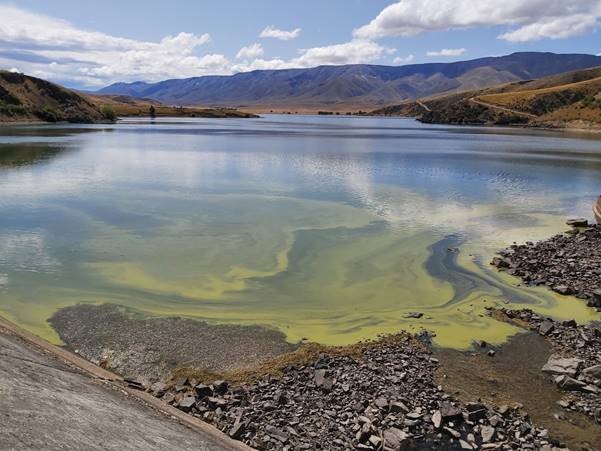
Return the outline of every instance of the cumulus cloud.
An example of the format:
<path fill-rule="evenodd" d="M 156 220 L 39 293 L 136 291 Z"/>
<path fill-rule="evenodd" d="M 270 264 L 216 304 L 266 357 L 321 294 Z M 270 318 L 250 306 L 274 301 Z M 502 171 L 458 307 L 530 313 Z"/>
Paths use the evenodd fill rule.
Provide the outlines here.
<path fill-rule="evenodd" d="M 323 65 L 337 65 L 367 63 L 375 61 L 384 55 L 393 53 L 396 50 L 382 46 L 375 42 L 366 40 L 356 39 L 345 43 L 299 50 L 299 57 L 287 60 L 276 58 L 267 60 L 263 59 L 257 59 L 251 62 L 247 62 L 233 66 L 233 72 L 241 72 L 253 70 L 281 69 L 296 68 L 305 68 Z"/>
<path fill-rule="evenodd" d="M 145 79 L 150 80 L 197 75 L 205 73 L 226 73 L 231 65 L 223 55 L 216 54 L 196 55 L 197 49 L 210 41 L 209 34 L 180 33 L 174 36 L 167 36 L 157 42 L 143 41 L 113 36 L 98 32 L 82 30 L 63 20 L 26 11 L 13 6 L 0 5 L 0 45 L 2 49 L 0 64 L 7 66 L 17 63 L 20 69 L 37 76 L 62 81 L 76 82 L 88 85 L 102 85 L 117 77 L 121 80 Z"/>
<path fill-rule="evenodd" d="M 236 56 L 237 59 L 255 59 L 261 57 L 264 53 L 264 49 L 260 43 L 255 43 L 248 46 L 242 47 L 239 51 Z"/>
<path fill-rule="evenodd" d="M 258 35 L 262 38 L 273 38 L 286 41 L 297 38 L 301 32 L 301 28 L 296 28 L 292 30 L 288 31 L 279 29 L 272 25 L 269 25 Z"/>
<path fill-rule="evenodd" d="M 374 39 L 389 36 L 414 36 L 424 32 L 477 27 L 507 26 L 513 28 L 498 37 L 513 42 L 529 41 L 546 38 L 556 39 L 579 35 L 590 31 L 596 27 L 601 16 L 601 0 L 481 0 L 477 1 L 467 0 L 401 0 L 383 9 L 370 23 L 355 30 L 354 35 L 359 38 Z"/>
<path fill-rule="evenodd" d="M 405 57 L 395 57 L 393 60 L 393 64 L 398 65 L 411 62 L 415 59 L 413 58 L 415 58 L 413 54 L 411 54 Z"/>
<path fill-rule="evenodd" d="M 452 57 L 459 56 L 463 55 L 466 51 L 466 49 L 464 48 L 452 49 L 445 48 L 438 51 L 429 51 L 427 52 L 427 56 L 432 57 L 440 56 L 445 57 Z"/>
<path fill-rule="evenodd" d="M 350 64 L 371 62 L 377 60 L 385 53 L 389 53 L 389 49 L 369 40 L 356 39 L 346 43 L 307 49 L 301 51 L 301 55 L 297 58 L 293 60 L 299 67 L 309 67 L 318 65 L 339 64 Z"/>
<path fill-rule="evenodd" d="M 348 42 L 298 50 L 298 56 L 284 59 L 280 57 L 266 58 L 261 43 L 254 43 L 240 49 L 236 56 L 236 62 L 232 62 L 224 55 L 217 53 L 202 53 L 202 48 L 212 40 L 208 33 L 197 34 L 184 32 L 167 36 L 157 41 L 148 41 L 125 38 L 79 28 L 64 20 L 27 11 L 14 6 L 0 5 L 0 67 L 13 67 L 32 75 L 72 86 L 91 88 L 102 86 L 118 81 L 158 81 L 169 78 L 181 78 L 205 75 L 225 74 L 262 69 L 306 68 L 321 65 L 332 65 L 374 62 L 386 55 L 392 55 L 396 49 L 389 48 L 369 39 L 355 38 Z M 283 39 L 291 39 L 299 35 L 300 29 L 284 31 L 271 26 L 263 30 L 262 36 Z"/>

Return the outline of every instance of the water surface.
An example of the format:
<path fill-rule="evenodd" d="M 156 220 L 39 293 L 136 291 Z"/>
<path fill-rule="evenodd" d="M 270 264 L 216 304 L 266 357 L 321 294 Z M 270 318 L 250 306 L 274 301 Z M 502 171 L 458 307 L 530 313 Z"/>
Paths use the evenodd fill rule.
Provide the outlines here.
<path fill-rule="evenodd" d="M 595 315 L 575 298 L 561 298 L 545 289 L 521 287 L 517 279 L 501 275 L 487 265 L 495 251 L 506 245 L 565 231 L 566 216 L 590 216 L 592 202 L 601 191 L 601 140 L 590 137 L 538 131 L 430 126 L 406 119 L 284 116 L 268 116 L 258 119 L 127 120 L 114 125 L 0 127 L 0 313 L 53 342 L 60 341 L 46 321 L 59 308 L 73 304 L 110 302 L 125 305 L 149 315 L 180 315 L 221 323 L 260 324 L 281 329 L 291 342 L 304 338 L 330 344 L 344 344 L 402 329 L 435 331 L 437 344 L 465 349 L 475 338 L 499 343 L 518 331 L 512 327 L 482 316 L 484 306 L 505 303 L 528 307 L 559 318 L 594 319 Z M 403 317 L 414 310 L 425 314 L 420 320 Z"/>

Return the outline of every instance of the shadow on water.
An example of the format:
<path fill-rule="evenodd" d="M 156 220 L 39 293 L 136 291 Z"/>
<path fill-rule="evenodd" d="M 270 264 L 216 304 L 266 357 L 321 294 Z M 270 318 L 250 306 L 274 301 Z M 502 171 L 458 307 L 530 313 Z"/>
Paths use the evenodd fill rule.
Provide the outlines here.
<path fill-rule="evenodd" d="M 9 169 L 11 168 L 32 165 L 50 160 L 56 157 L 60 154 L 70 150 L 64 146 L 55 146 L 46 144 L 24 143 L 20 144 L 0 144 L 0 169 Z"/>

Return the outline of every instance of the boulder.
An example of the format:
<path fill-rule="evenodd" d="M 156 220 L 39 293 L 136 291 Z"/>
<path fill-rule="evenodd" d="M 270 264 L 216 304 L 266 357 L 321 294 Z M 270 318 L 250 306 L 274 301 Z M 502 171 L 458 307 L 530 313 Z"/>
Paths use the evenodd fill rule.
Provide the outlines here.
<path fill-rule="evenodd" d="M 542 371 L 552 374 L 559 375 L 565 375 L 573 377 L 577 375 L 579 370 L 583 363 L 583 361 L 579 359 L 575 358 L 564 358 L 560 356 L 556 355 L 552 355 L 548 360 L 546 364 L 542 367 Z"/>

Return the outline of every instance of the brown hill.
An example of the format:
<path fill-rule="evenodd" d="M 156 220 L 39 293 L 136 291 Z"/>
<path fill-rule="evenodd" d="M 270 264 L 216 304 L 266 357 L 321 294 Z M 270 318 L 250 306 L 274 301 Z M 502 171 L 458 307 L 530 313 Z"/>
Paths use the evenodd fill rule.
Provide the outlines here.
<path fill-rule="evenodd" d="M 158 101 L 147 98 L 137 98 L 125 95 L 108 95 L 90 94 L 86 93 L 85 96 L 99 109 L 106 112 L 109 110 L 116 116 L 122 117 L 135 116 L 151 116 L 150 110 L 152 106 L 154 110 L 154 115 L 161 117 L 187 117 L 232 118 L 243 118 L 256 117 L 255 115 L 230 108 L 203 108 L 172 106 L 166 105 Z"/>
<path fill-rule="evenodd" d="M 518 125 L 557 127 L 601 128 L 601 67 L 561 74 L 534 80 L 505 84 L 485 89 L 467 91 L 455 94 L 426 98 L 413 102 L 407 102 L 373 111 L 375 115 L 394 115 L 418 117 L 421 121 L 429 123 L 500 125 Z"/>
<path fill-rule="evenodd" d="M 89 102 L 85 97 L 65 88 L 41 79 L 22 74 L 5 71 L 0 71 L 0 122 L 27 122 L 36 121 L 55 122 L 60 121 L 88 123 L 102 120 L 103 116 L 96 106 Z"/>

